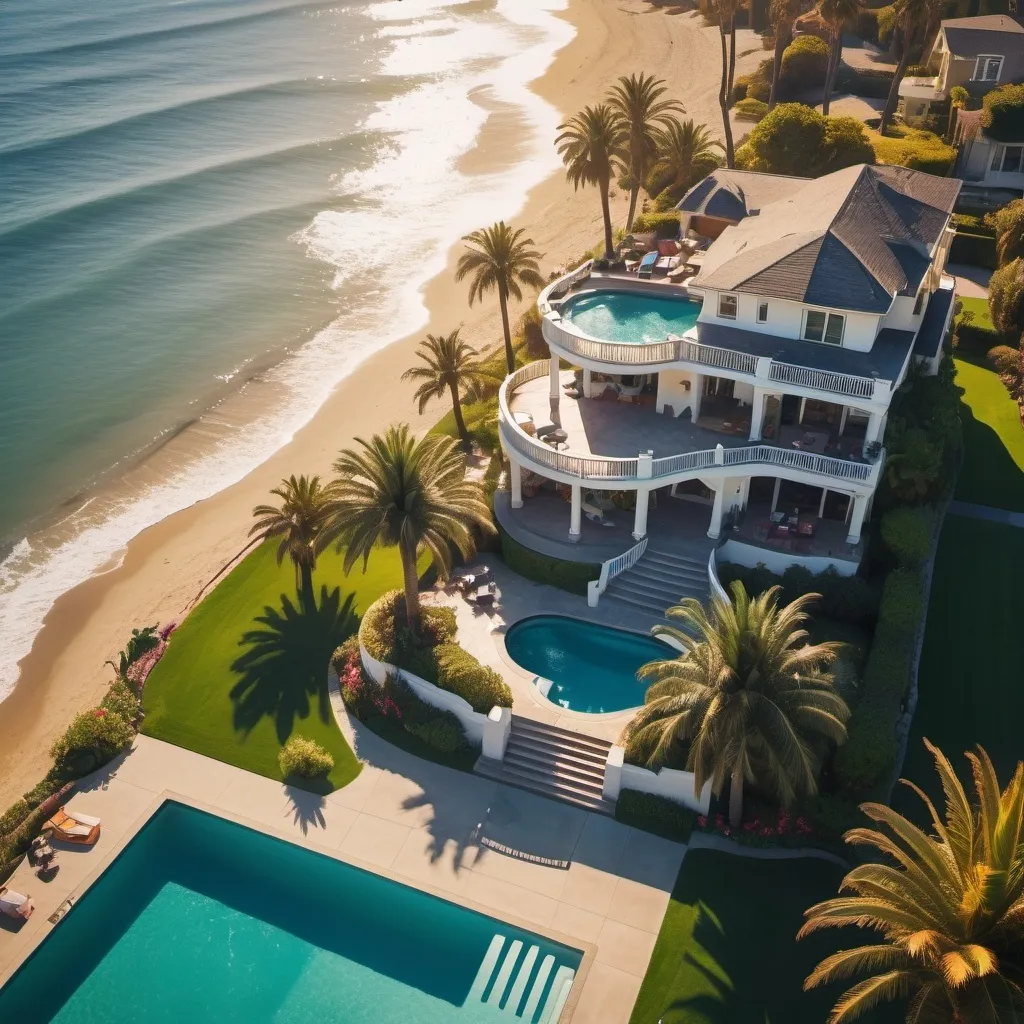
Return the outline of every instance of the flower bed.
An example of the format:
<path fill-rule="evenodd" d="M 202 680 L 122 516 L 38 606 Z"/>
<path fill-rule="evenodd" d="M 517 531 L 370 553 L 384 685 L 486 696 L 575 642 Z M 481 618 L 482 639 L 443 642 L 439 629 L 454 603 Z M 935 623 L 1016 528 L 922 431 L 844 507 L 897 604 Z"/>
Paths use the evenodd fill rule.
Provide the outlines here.
<path fill-rule="evenodd" d="M 814 829 L 804 816 L 796 816 L 783 809 L 776 812 L 765 808 L 753 819 L 742 822 L 738 828 L 731 828 L 727 819 L 721 812 L 713 816 L 698 815 L 696 819 L 696 829 L 711 835 L 720 835 L 747 846 L 762 847 L 814 845 Z"/>

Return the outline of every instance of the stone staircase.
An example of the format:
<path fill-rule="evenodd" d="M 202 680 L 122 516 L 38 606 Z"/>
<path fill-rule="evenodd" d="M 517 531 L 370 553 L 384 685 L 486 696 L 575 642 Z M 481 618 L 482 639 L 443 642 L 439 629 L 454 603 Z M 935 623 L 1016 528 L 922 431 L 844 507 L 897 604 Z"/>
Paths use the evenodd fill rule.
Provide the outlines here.
<path fill-rule="evenodd" d="M 510 735 L 504 758 L 501 762 L 480 757 L 473 769 L 477 774 L 589 810 L 610 815 L 614 813 L 614 805 L 603 799 L 602 793 L 606 760 L 611 744 L 607 741 L 518 716 L 513 714 Z"/>
<path fill-rule="evenodd" d="M 649 545 L 644 554 L 635 565 L 611 581 L 601 598 L 601 602 L 612 601 L 649 614 L 658 620 L 664 620 L 665 609 L 678 603 L 682 597 L 694 597 L 702 601 L 707 601 L 709 590 L 706 557 L 703 561 L 676 551 L 670 551 Z"/>

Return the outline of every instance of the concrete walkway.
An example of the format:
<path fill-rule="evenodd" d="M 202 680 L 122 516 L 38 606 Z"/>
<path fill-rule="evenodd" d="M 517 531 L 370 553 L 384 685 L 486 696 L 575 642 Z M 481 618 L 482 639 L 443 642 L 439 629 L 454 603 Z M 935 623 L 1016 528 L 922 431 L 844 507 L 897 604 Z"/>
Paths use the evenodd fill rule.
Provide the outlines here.
<path fill-rule="evenodd" d="M 992 271 L 985 268 L 953 263 L 949 263 L 946 267 L 946 273 L 956 278 L 956 295 L 961 297 L 974 298 L 988 298 L 988 286 Z"/>
<path fill-rule="evenodd" d="M 1011 511 L 977 504 L 958 501 L 951 501 L 948 511 L 953 514 L 986 520 L 1020 528 L 1024 528 L 1024 513 Z"/>
<path fill-rule="evenodd" d="M 684 847 L 622 825 L 618 822 L 410 757 L 341 714 L 343 729 L 365 767 L 349 786 L 322 798 L 154 739 L 139 736 L 131 751 L 83 782 L 69 806 L 103 818 L 102 837 L 93 849 L 60 846 L 58 875 L 49 883 L 40 882 L 25 861 L 7 884 L 32 896 L 37 912 L 20 930 L 0 927 L 0 985 L 53 927 L 46 919 L 69 897 L 76 899 L 169 794 L 291 842 L 455 900 L 582 948 L 587 955 L 574 989 L 570 1019 L 576 1024 L 627 1024 L 682 858 Z M 497 853 L 481 843 L 486 838 L 526 854 L 571 861 L 568 871 Z"/>

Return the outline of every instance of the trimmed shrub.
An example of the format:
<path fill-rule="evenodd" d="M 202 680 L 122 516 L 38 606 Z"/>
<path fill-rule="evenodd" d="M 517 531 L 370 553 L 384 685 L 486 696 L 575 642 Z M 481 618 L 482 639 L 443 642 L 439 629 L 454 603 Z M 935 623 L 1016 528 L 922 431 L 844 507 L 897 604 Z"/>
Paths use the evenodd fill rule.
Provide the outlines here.
<path fill-rule="evenodd" d="M 1024 259 L 1018 258 L 994 271 L 989 282 L 989 304 L 991 319 L 996 331 L 1005 337 L 1018 337 L 1024 328 Z"/>
<path fill-rule="evenodd" d="M 459 720 L 454 713 L 441 710 L 426 702 L 403 680 L 390 673 L 381 689 L 385 695 L 385 717 L 388 713 L 387 708 L 393 709 L 403 728 L 433 749 L 443 753 L 453 753 L 463 750 L 468 750 L 470 745 Z"/>
<path fill-rule="evenodd" d="M 630 789 L 622 789 L 615 806 L 615 819 L 625 824 L 675 841 L 686 842 L 690 839 L 695 819 L 694 812 L 667 798 Z"/>
<path fill-rule="evenodd" d="M 326 777 L 334 767 L 334 760 L 331 754 L 314 740 L 300 736 L 292 736 L 286 743 L 280 752 L 278 758 L 281 771 L 285 778 L 296 777 L 309 779 Z"/>
<path fill-rule="evenodd" d="M 571 562 L 550 557 L 536 552 L 518 543 L 499 527 L 503 560 L 510 569 L 527 579 L 559 588 L 575 594 L 586 595 L 588 582 L 600 577 L 601 565 L 593 563 Z"/>
<path fill-rule="evenodd" d="M 972 265 L 994 270 L 996 266 L 996 248 L 994 235 L 988 234 L 969 234 L 958 230 L 954 236 L 950 247 L 949 258 L 950 262 Z"/>
<path fill-rule="evenodd" d="M 802 801 L 799 810 L 808 819 L 817 835 L 821 838 L 836 842 L 841 842 L 846 832 L 854 828 L 867 826 L 869 822 L 866 816 L 856 804 L 838 795 L 826 794 L 818 794 Z"/>
<path fill-rule="evenodd" d="M 117 714 L 128 723 L 135 723 L 141 714 L 141 701 L 129 684 L 118 679 L 109 689 L 100 706 L 105 709 Z"/>
<path fill-rule="evenodd" d="M 737 118 L 750 121 L 757 122 L 761 121 L 768 113 L 768 103 L 757 99 L 748 97 L 740 100 L 735 103 L 733 108 Z"/>
<path fill-rule="evenodd" d="M 930 507 L 924 506 L 919 507 L 901 506 L 888 511 L 881 520 L 881 533 L 883 541 L 896 558 L 900 567 L 913 570 L 921 569 L 927 559 L 931 549 L 934 526 L 934 512 Z"/>
<path fill-rule="evenodd" d="M 120 715 L 104 708 L 97 708 L 79 714 L 66 731 L 53 745 L 51 752 L 58 769 L 65 777 L 76 778 L 86 775 L 107 763 L 128 746 L 134 738 L 134 730 Z"/>
<path fill-rule="evenodd" d="M 884 137 L 876 131 L 869 131 L 868 136 L 875 153 L 877 162 L 908 167 L 941 176 L 947 175 L 956 157 L 956 148 L 948 145 L 937 134 L 925 130 L 908 128 L 900 125 L 893 125 Z"/>
<path fill-rule="evenodd" d="M 952 222 L 956 231 L 977 235 L 988 235 L 994 238 L 997 233 L 996 228 L 988 222 L 988 217 L 982 214 L 954 213 L 952 217 Z"/>
<path fill-rule="evenodd" d="M 1005 345 L 996 345 L 988 351 L 986 357 L 993 369 L 999 374 L 1015 374 L 1019 372 L 1020 353 L 1018 349 Z"/>
<path fill-rule="evenodd" d="M 878 619 L 889 628 L 912 636 L 920 623 L 923 613 L 923 581 L 920 573 L 899 569 L 889 575 L 884 586 Z"/>
<path fill-rule="evenodd" d="M 819 87 L 824 84 L 828 53 L 828 46 L 822 39 L 811 35 L 803 35 L 796 38 L 785 50 L 783 54 L 780 75 L 780 83 L 789 95 Z"/>
<path fill-rule="evenodd" d="M 513 700 L 510 688 L 496 671 L 483 665 L 474 657 L 455 643 L 439 645 L 435 650 L 437 669 L 437 685 L 460 696 L 468 702 L 475 711 L 487 714 L 494 706 L 511 707 Z"/>
<path fill-rule="evenodd" d="M 19 826 L 32 811 L 32 807 L 25 798 L 21 798 L 12 805 L 0 818 L 0 837 L 7 835 Z"/>
<path fill-rule="evenodd" d="M 988 137 L 1000 142 L 1019 142 L 1024 136 L 1024 84 L 1008 84 L 992 90 L 983 97 L 983 110 L 980 121 Z"/>
<path fill-rule="evenodd" d="M 453 754 L 467 746 L 465 735 L 460 723 L 454 715 L 446 715 L 422 723 L 412 722 L 405 725 L 407 731 L 421 740 L 431 748 L 442 753 Z"/>
<path fill-rule="evenodd" d="M 968 352 L 983 356 L 987 355 L 993 348 L 1001 346 L 1002 338 L 996 331 L 973 324 L 958 323 L 954 332 L 954 347 L 961 352 Z"/>
<path fill-rule="evenodd" d="M 678 238 L 680 230 L 680 214 L 674 210 L 642 213 L 635 217 L 632 230 L 637 233 L 655 232 L 658 238 L 667 239 Z"/>

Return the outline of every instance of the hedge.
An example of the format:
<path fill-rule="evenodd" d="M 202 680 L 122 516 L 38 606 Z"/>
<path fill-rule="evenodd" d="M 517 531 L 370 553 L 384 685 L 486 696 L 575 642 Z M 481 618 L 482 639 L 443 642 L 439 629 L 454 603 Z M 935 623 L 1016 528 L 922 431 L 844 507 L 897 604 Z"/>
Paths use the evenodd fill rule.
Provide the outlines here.
<path fill-rule="evenodd" d="M 686 843 L 690 838 L 695 820 L 694 812 L 667 798 L 630 789 L 622 789 L 615 806 L 615 818 L 622 823 L 673 840 Z"/>
<path fill-rule="evenodd" d="M 639 233 L 654 232 L 660 239 L 679 238 L 680 226 L 680 214 L 674 210 L 642 213 L 634 218 L 632 229 L 633 234 Z"/>
<path fill-rule="evenodd" d="M 296 777 L 307 779 L 323 778 L 329 774 L 334 767 L 334 757 L 313 739 L 295 735 L 289 738 L 279 754 L 278 761 L 284 778 Z"/>
<path fill-rule="evenodd" d="M 881 536 L 886 546 L 896 558 L 899 565 L 904 569 L 918 570 L 923 566 L 930 552 L 934 530 L 935 518 L 934 510 L 927 506 L 914 507 L 908 506 L 899 506 L 887 512 L 881 520 Z"/>
<path fill-rule="evenodd" d="M 587 595 L 587 583 L 600 577 L 601 563 L 573 562 L 555 558 L 538 553 L 518 543 L 499 527 L 501 542 L 502 556 L 507 566 L 519 575 L 535 582 L 554 586 L 574 594 Z"/>
<path fill-rule="evenodd" d="M 735 103 L 733 109 L 738 119 L 758 122 L 764 118 L 768 113 L 768 104 L 760 100 L 753 98 L 744 98 Z"/>
<path fill-rule="evenodd" d="M 117 713 L 102 707 L 79 713 L 66 731 L 53 745 L 51 753 L 58 771 L 70 778 L 77 778 L 87 774 L 106 764 L 132 743 L 135 733 L 131 725 Z"/>
<path fill-rule="evenodd" d="M 965 324 L 961 323 L 956 326 L 954 334 L 955 346 L 958 352 L 971 353 L 981 356 L 985 356 L 994 348 L 1003 345 L 1002 336 L 996 331 L 973 324 Z"/>
<path fill-rule="evenodd" d="M 994 270 L 997 264 L 995 238 L 991 235 L 973 234 L 957 231 L 950 246 L 949 262 L 978 266 Z"/>
<path fill-rule="evenodd" d="M 457 694 L 467 701 L 476 711 L 487 715 L 494 706 L 511 707 L 513 702 L 511 690 L 500 675 L 495 670 L 483 665 L 471 654 L 456 644 L 451 643 L 435 647 L 437 670 L 437 683 L 441 688 Z"/>
<path fill-rule="evenodd" d="M 954 213 L 951 219 L 955 230 L 966 234 L 996 236 L 996 229 L 987 222 L 984 214 Z"/>

